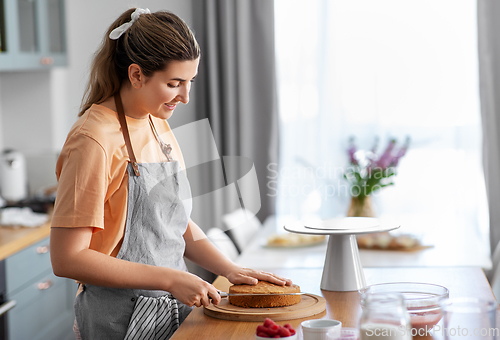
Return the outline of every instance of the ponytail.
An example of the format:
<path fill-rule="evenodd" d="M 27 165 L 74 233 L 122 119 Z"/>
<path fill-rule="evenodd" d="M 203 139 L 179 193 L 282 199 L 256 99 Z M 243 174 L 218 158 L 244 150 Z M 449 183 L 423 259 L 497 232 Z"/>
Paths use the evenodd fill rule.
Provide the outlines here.
<path fill-rule="evenodd" d="M 149 14 L 140 15 L 136 22 L 116 40 L 109 39 L 109 35 L 114 29 L 131 20 L 131 15 L 136 9 L 132 8 L 123 13 L 109 28 L 103 39 L 100 47 L 94 56 L 91 66 L 89 80 L 84 95 L 79 116 L 83 115 L 92 105 L 101 103 L 118 92 L 122 83 L 128 80 L 128 67 L 134 63 L 138 65 L 146 77 L 150 77 L 154 73 L 165 69 L 169 61 L 176 60 L 196 60 L 200 55 L 200 50 L 194 35 L 185 22 L 173 13 L 166 11 L 161 11 Z"/>

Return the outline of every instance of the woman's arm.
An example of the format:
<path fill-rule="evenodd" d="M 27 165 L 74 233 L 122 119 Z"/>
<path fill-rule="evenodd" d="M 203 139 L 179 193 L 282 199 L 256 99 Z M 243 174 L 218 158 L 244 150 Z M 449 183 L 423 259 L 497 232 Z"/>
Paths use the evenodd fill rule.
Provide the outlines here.
<path fill-rule="evenodd" d="M 186 244 L 185 256 L 190 260 L 215 274 L 224 276 L 234 284 L 256 284 L 258 279 L 281 285 L 291 285 L 293 281 L 278 276 L 274 274 L 256 270 L 241 267 L 237 265 L 230 260 L 215 247 L 197 224 L 190 220 L 184 237 Z"/>
<path fill-rule="evenodd" d="M 91 227 L 63 228 L 51 228 L 50 242 L 52 266 L 55 275 L 74 279 L 78 281 L 100 286 L 119 288 L 127 288 L 169 291 L 177 299 L 189 306 L 208 306 L 210 302 L 208 296 L 212 298 L 216 305 L 220 300 L 220 296 L 212 285 L 198 277 L 189 273 L 169 268 L 141 264 L 123 260 L 89 249 L 92 232 Z"/>

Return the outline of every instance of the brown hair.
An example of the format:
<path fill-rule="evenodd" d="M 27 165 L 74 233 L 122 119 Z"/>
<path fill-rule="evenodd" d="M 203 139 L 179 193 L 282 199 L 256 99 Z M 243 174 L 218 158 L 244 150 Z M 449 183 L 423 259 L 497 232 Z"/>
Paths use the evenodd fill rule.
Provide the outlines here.
<path fill-rule="evenodd" d="M 110 27 L 106 33 L 100 47 L 94 56 L 90 71 L 90 78 L 82 102 L 80 116 L 94 103 L 101 103 L 116 93 L 120 88 L 122 82 L 128 79 L 128 67 L 134 63 L 140 66 L 144 75 L 149 78 L 154 72 L 164 70 L 169 61 L 176 60 L 184 61 L 197 59 L 201 52 L 193 33 L 184 21 L 174 14 L 167 11 L 160 11 L 149 14 L 143 14 L 138 17 L 137 21 L 116 40 L 109 39 L 109 35 L 113 29 L 131 21 L 131 15 L 136 9 L 132 8 L 123 13 Z"/>

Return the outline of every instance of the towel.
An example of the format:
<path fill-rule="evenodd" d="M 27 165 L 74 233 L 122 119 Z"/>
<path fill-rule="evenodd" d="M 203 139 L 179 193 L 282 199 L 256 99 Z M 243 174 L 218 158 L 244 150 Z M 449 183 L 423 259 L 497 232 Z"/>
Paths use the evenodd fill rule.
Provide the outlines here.
<path fill-rule="evenodd" d="M 35 213 L 31 208 L 27 207 L 20 208 L 14 207 L 0 209 L 0 225 L 5 226 L 13 226 L 34 227 L 38 227 L 48 222 L 49 218 L 48 214 L 40 213 Z"/>

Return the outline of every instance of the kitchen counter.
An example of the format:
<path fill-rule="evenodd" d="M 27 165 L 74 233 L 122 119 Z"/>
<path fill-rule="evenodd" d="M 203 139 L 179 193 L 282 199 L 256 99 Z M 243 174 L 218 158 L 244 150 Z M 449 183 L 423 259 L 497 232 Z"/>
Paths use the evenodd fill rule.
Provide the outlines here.
<path fill-rule="evenodd" d="M 366 268 L 365 273 L 368 285 L 389 282 L 422 282 L 441 285 L 448 288 L 450 297 L 467 297 L 496 300 L 481 268 L 473 267 L 408 267 L 406 268 Z M 322 318 L 340 320 L 345 327 L 359 327 L 359 320 L 361 315 L 360 296 L 357 291 L 347 292 L 336 292 L 321 290 L 320 285 L 322 272 L 322 268 L 281 268 L 273 271 L 277 274 L 289 278 L 300 285 L 302 291 L 323 296 L 327 302 L 326 311 L 318 315 L 304 318 L 281 321 L 277 324 L 290 323 L 297 331 L 299 335 L 298 339 L 303 339 L 300 323 L 305 320 Z M 204 314 L 203 308 L 195 308 L 174 334 L 171 340 L 196 339 L 254 340 L 256 327 L 263 322 L 230 321 L 213 318 Z M 225 277 L 218 277 L 213 284 L 216 288 L 223 291 L 227 291 L 230 284 Z M 432 336 L 413 337 L 414 339 L 425 340 L 440 340 L 444 339 L 442 332 L 437 332 Z M 438 324 L 443 331 L 443 319 Z M 465 323 L 464 327 L 470 326 Z"/>
<path fill-rule="evenodd" d="M 0 227 L 0 260 L 3 260 L 12 255 L 37 242 L 49 236 L 51 225 L 49 221 L 41 227 Z"/>

